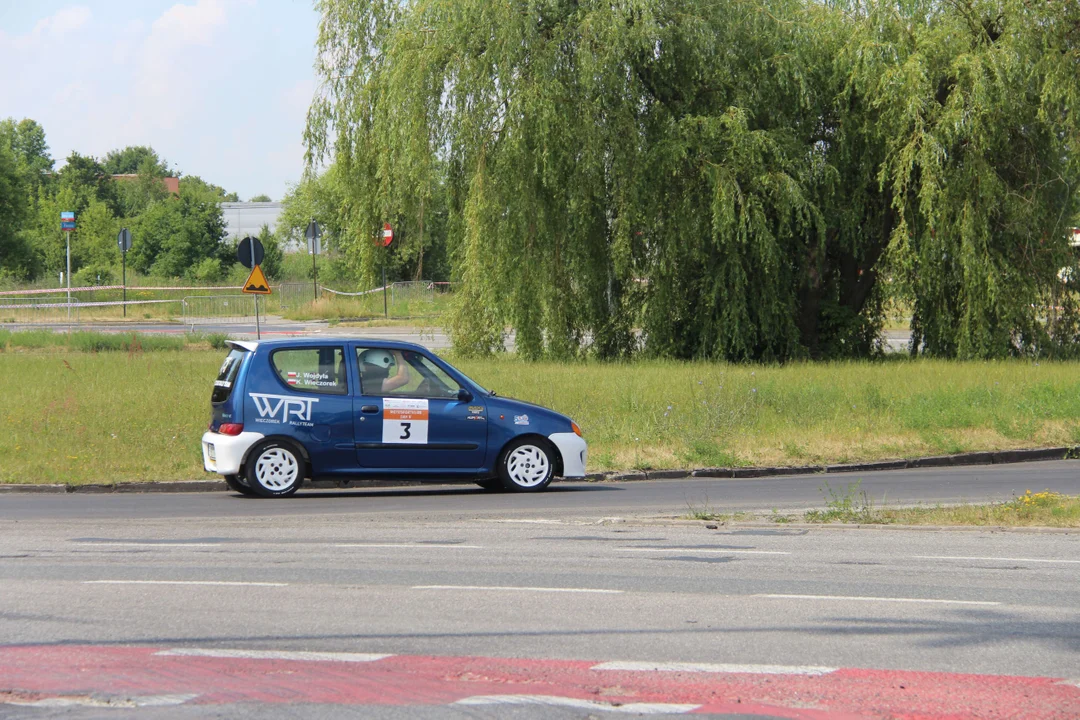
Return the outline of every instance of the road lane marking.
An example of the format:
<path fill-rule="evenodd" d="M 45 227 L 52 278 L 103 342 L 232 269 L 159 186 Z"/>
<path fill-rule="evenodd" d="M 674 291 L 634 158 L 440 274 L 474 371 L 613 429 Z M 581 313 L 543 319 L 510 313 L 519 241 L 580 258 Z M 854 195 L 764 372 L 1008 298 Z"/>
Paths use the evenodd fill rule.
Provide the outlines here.
<path fill-rule="evenodd" d="M 793 666 L 775 665 L 663 662 L 611 661 L 592 666 L 591 670 L 650 672 L 728 673 L 742 673 L 776 675 L 789 675 L 818 676 L 836 672 L 839 668 L 814 666 Z"/>
<path fill-rule="evenodd" d="M 425 586 L 412 586 L 412 590 L 455 590 L 478 591 L 517 591 L 563 593 L 621 594 L 625 591 L 619 590 L 587 588 L 565 588 L 543 587 L 513 586 L 487 586 L 427 585 Z"/>
<path fill-rule="evenodd" d="M 966 605 L 975 606 L 998 606 L 1003 603 L 995 601 L 975 601 L 943 599 L 885 597 L 863 596 L 842 596 L 795 594 L 757 594 L 753 597 L 776 599 L 832 600 L 847 601 L 881 602 Z"/>
<path fill-rule="evenodd" d="M 689 713 L 702 706 L 698 704 L 651 703 L 636 703 L 616 704 L 568 697 L 537 695 L 489 695 L 469 697 L 456 701 L 455 705 L 483 706 L 490 705 L 536 705 L 574 708 L 602 712 L 613 712 L 633 714 L 674 714 Z"/>
<path fill-rule="evenodd" d="M 137 580 L 90 580 L 82 582 L 85 584 L 133 585 L 185 585 L 208 586 L 243 586 L 266 587 L 285 587 L 289 583 L 263 582 L 223 581 L 181 581 Z"/>
<path fill-rule="evenodd" d="M 15 706 L 52 708 L 69 707 L 129 708 L 138 707 L 157 707 L 181 705 L 200 696 L 196 694 L 173 694 L 171 695 L 141 696 L 127 696 L 119 698 L 76 696 L 62 696 L 43 698 L 36 700 L 7 700 L 3 703 Z"/>
<path fill-rule="evenodd" d="M 509 524 L 545 524 L 558 525 L 565 524 L 563 520 L 542 518 L 530 519 L 531 518 L 518 519 L 502 518 L 500 519 L 479 519 L 480 522 L 500 523 Z"/>
<path fill-rule="evenodd" d="M 201 657 L 223 659 L 289 660 L 294 661 L 323 662 L 339 662 L 356 663 L 373 662 L 392 657 L 392 654 L 353 653 L 341 652 L 279 651 L 190 648 L 175 648 L 157 652 L 154 656 L 181 657 Z"/>
<path fill-rule="evenodd" d="M 991 557 L 945 556 L 912 556 L 917 559 L 946 560 L 971 561 L 1023 562 L 1038 563 L 1055 563 L 1080 564 L 1080 560 L 1072 559 L 1051 559 L 1029 558 Z"/>
<path fill-rule="evenodd" d="M 742 549 L 699 548 L 680 548 L 676 547 L 654 548 L 624 547 L 617 550 L 629 552 L 667 552 L 698 553 L 739 554 L 780 555 L 789 555 L 792 553 L 785 551 L 773 551 Z"/>
<path fill-rule="evenodd" d="M 435 548 L 436 549 L 483 549 L 483 546 L 475 545 L 449 544 L 418 544 L 396 543 L 341 543 L 332 545 L 332 547 L 339 548 L 394 548 L 417 549 Z"/>
<path fill-rule="evenodd" d="M 82 542 L 76 542 L 74 547 L 129 547 L 152 548 L 162 547 L 175 548 L 197 548 L 222 547 L 222 543 L 195 543 L 173 542 Z"/>

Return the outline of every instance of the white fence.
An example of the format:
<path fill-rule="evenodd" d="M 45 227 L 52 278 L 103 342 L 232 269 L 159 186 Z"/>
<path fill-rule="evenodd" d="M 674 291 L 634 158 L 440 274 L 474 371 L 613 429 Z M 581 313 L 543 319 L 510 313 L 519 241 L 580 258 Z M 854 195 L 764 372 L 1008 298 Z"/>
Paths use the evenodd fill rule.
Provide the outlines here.
<path fill-rule="evenodd" d="M 205 323 L 233 323 L 255 322 L 255 297 L 241 294 L 232 295 L 204 296 L 192 296 L 184 297 L 182 301 L 182 320 L 185 325 L 195 325 Z"/>

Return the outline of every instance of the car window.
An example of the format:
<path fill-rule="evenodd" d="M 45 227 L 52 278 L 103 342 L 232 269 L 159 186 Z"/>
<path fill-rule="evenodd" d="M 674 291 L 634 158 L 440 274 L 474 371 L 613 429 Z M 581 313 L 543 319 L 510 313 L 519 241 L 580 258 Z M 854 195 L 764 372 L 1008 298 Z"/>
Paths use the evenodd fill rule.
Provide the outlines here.
<path fill-rule="evenodd" d="M 376 348 L 357 348 L 357 356 L 361 377 L 362 394 L 373 396 L 440 398 L 452 398 L 457 396 L 461 386 L 441 369 L 421 354 L 410 351 L 399 351 Z"/>
<path fill-rule="evenodd" d="M 299 348 L 275 350 L 271 355 L 271 364 L 282 381 L 291 388 L 299 391 L 332 394 L 347 394 L 347 373 L 344 360 L 344 349 L 340 347 L 305 347 Z"/>
<path fill-rule="evenodd" d="M 231 394 L 234 383 L 246 351 L 235 347 L 227 356 L 223 363 L 215 380 L 213 388 L 211 402 L 216 403 L 224 402 Z"/>

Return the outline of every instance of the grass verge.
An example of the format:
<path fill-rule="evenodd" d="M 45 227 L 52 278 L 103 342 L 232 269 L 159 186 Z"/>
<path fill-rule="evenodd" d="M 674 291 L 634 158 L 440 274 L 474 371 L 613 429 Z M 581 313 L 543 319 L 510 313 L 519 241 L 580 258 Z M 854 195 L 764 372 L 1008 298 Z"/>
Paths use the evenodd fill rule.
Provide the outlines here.
<path fill-rule="evenodd" d="M 88 331 L 56 332 L 49 330 L 33 330 L 13 332 L 0 328 L 0 352 L 12 352 L 42 350 L 78 352 L 98 352 L 119 351 L 133 353 L 168 350 L 219 349 L 226 347 L 227 334 L 222 333 L 187 333 L 181 336 L 137 333 L 108 333 Z"/>
<path fill-rule="evenodd" d="M 565 412 L 582 426 L 590 446 L 589 470 L 849 462 L 965 451 L 1076 444 L 1080 439 L 1080 363 L 900 361 L 808 364 L 768 367 L 650 361 L 622 364 L 578 363 L 527 363 L 510 358 L 455 362 L 463 371 L 488 388 Z M 32 334 L 0 335 L 0 482 L 98 482 L 203 478 L 199 441 L 209 415 L 209 391 L 225 351 L 209 349 L 224 338 L 164 338 L 171 343 L 154 349 L 145 339 L 109 350 L 98 343 L 71 339 L 80 334 Z"/>

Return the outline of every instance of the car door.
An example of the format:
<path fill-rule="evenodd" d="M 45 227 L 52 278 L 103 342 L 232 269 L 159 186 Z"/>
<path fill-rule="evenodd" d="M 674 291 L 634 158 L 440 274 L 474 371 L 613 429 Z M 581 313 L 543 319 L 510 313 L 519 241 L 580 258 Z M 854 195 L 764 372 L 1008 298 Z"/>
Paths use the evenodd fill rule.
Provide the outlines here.
<path fill-rule="evenodd" d="M 414 350 L 399 350 L 369 345 L 355 345 L 354 352 L 360 376 L 360 395 L 354 397 L 354 424 L 357 463 L 363 468 L 419 473 L 446 471 L 451 473 L 474 471 L 483 465 L 486 453 L 487 433 L 487 412 L 483 399 L 463 400 L 459 398 L 460 385 L 426 356 Z"/>
<path fill-rule="evenodd" d="M 345 344 L 303 345 L 278 347 L 271 349 L 259 372 L 249 372 L 246 390 L 245 423 L 250 429 L 268 436 L 286 436 L 300 442 L 310 455 L 314 475 L 336 474 L 354 470 L 352 426 L 352 398 L 349 393 Z"/>

